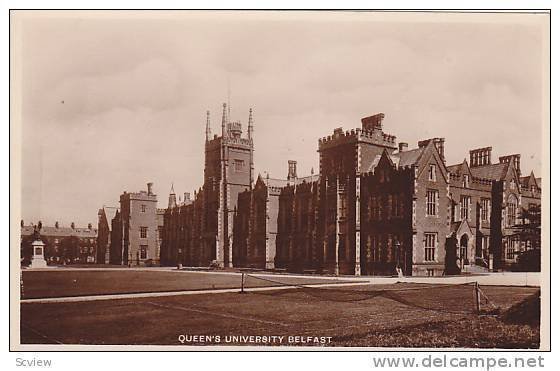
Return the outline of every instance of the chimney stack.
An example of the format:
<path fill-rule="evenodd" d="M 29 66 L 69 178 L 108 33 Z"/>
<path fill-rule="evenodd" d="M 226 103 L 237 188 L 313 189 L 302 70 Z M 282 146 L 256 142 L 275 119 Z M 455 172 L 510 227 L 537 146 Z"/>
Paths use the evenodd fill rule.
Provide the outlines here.
<path fill-rule="evenodd" d="M 520 154 L 513 154 L 511 155 L 503 156 L 499 157 L 499 162 L 502 163 L 513 163 L 514 168 L 518 176 L 521 176 L 520 163 Z"/>
<path fill-rule="evenodd" d="M 147 183 L 147 187 L 148 195 L 153 195 L 152 190 L 153 184 L 154 183 L 151 182 Z"/>
<path fill-rule="evenodd" d="M 433 138 L 424 140 L 418 142 L 418 146 L 419 148 L 423 148 L 427 146 L 431 140 L 434 144 L 443 162 L 445 163 L 445 159 L 444 148 L 445 138 Z"/>
<path fill-rule="evenodd" d="M 362 125 L 362 129 L 366 131 L 371 131 L 382 130 L 382 122 L 385 116 L 384 113 L 379 113 L 374 115 L 367 117 L 361 119 Z"/>
<path fill-rule="evenodd" d="M 483 148 L 475 149 L 469 151 L 470 157 L 470 167 L 473 167 L 489 165 L 491 164 L 491 155 L 492 147 L 487 147 Z"/>
<path fill-rule="evenodd" d="M 398 144 L 399 148 L 399 152 L 407 151 L 408 149 L 408 143 L 404 142 L 401 142 Z"/>
<path fill-rule="evenodd" d="M 288 181 L 293 181 L 297 179 L 297 161 L 291 160 L 289 160 L 288 163 L 288 178 L 287 176 Z"/>

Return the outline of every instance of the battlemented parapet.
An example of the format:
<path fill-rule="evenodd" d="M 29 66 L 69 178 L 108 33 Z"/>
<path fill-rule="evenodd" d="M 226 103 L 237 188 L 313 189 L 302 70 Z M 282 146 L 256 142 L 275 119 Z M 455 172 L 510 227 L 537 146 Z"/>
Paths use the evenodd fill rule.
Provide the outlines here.
<path fill-rule="evenodd" d="M 382 130 L 382 121 L 385 116 L 382 112 L 362 119 L 362 128 L 358 128 L 350 130 L 344 131 L 340 128 L 334 129 L 333 134 L 319 139 L 319 150 L 327 149 L 349 143 L 358 142 L 371 144 L 389 148 L 390 149 L 397 149 L 398 145 L 396 141 L 396 136 L 384 133 Z"/>

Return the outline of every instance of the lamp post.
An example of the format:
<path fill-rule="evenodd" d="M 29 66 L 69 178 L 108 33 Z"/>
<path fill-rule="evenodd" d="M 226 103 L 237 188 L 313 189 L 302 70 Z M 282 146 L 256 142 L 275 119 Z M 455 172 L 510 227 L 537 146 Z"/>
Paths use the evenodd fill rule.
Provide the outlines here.
<path fill-rule="evenodd" d="M 177 261 L 177 269 L 180 270 L 182 269 L 182 248 L 178 248 Z"/>
<path fill-rule="evenodd" d="M 394 242 L 397 257 L 396 266 L 397 273 L 400 277 L 402 275 L 401 262 L 401 254 L 402 256 L 401 248 L 401 244 L 398 239 Z"/>
<path fill-rule="evenodd" d="M 182 269 L 183 255 L 183 249 L 180 247 L 178 247 L 177 252 L 177 269 L 180 270 Z M 183 237 L 184 237 L 184 228 L 182 225 L 180 228 L 180 236 Z M 181 240 L 179 239 L 178 239 L 179 241 Z"/>

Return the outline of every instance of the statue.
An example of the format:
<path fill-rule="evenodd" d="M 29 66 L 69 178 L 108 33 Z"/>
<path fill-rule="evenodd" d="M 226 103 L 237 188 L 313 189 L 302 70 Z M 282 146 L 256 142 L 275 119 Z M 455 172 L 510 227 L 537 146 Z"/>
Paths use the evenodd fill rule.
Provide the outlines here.
<path fill-rule="evenodd" d="M 41 239 L 40 232 L 42 227 L 42 223 L 40 220 L 37 225 L 34 227 L 32 247 L 33 251 L 33 255 L 31 261 L 30 268 L 48 268 L 46 261 L 44 257 L 44 247 L 45 245 Z"/>
<path fill-rule="evenodd" d="M 34 225 L 33 228 L 34 228 L 33 237 L 33 241 L 40 240 L 41 240 L 40 231 L 42 227 L 42 223 L 40 222 L 39 221 L 38 225 Z"/>

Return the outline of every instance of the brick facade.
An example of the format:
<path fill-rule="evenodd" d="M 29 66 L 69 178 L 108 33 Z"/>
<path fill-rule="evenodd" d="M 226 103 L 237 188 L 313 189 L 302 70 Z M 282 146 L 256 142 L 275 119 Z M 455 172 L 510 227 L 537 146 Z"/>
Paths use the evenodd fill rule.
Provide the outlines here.
<path fill-rule="evenodd" d="M 400 270 L 407 275 L 442 275 L 452 253 L 456 253 L 457 265 L 464 269 L 475 266 L 505 268 L 514 263 L 519 252 L 538 245 L 539 241 L 519 241 L 512 227 L 519 222 L 519 211 L 540 205 L 540 180 L 532 175 L 521 177 L 519 155 L 501 156 L 498 163 L 491 163 L 491 146 L 470 151 L 470 161 L 446 166 L 444 138 L 433 138 L 419 141 L 417 148 L 409 149 L 407 143 L 396 143 L 396 137 L 383 131 L 384 114 L 378 114 L 362 119 L 362 127 L 348 131 L 336 128 L 332 135 L 320 139 L 318 147 L 320 167 L 319 174 L 301 178 L 297 176 L 295 161 L 289 161 L 287 180 L 258 177 L 253 187 L 252 175 L 253 163 L 252 142 L 242 141 L 236 133 L 235 148 L 229 149 L 231 130 L 241 131 L 239 126 L 230 123 L 225 132 L 225 107 L 222 121 L 223 135 L 206 141 L 205 184 L 192 204 L 169 207 L 166 211 L 161 260 L 169 264 L 177 261 L 177 250 L 208 251 L 215 245 L 216 254 L 206 253 L 205 259 L 183 258 L 183 262 L 192 265 L 206 265 L 209 259 L 216 259 L 220 266 L 229 266 L 354 275 L 393 274 Z M 231 173 L 231 166 L 249 159 L 251 172 Z M 176 231 L 190 230 L 190 242 L 182 241 Z"/>

